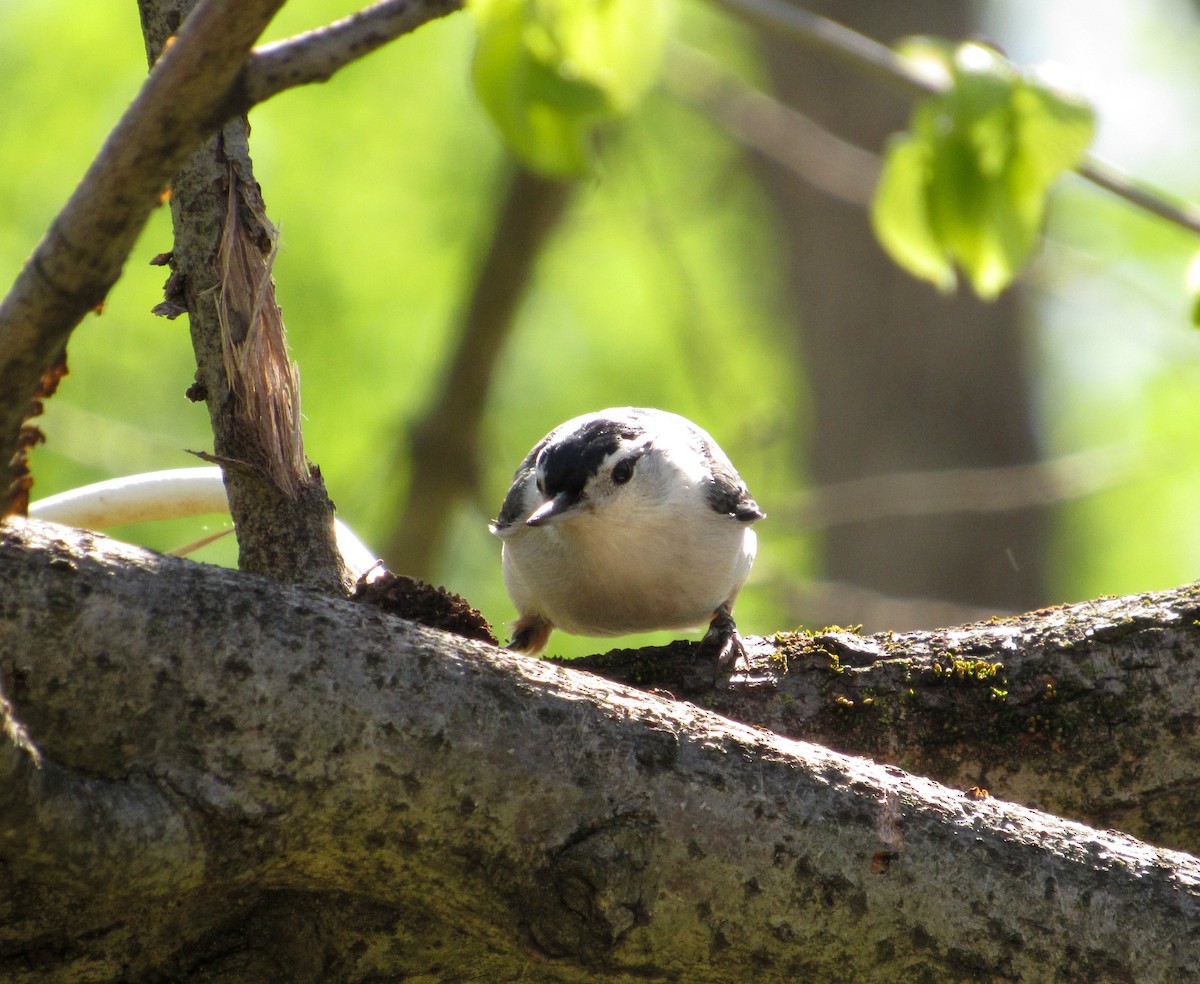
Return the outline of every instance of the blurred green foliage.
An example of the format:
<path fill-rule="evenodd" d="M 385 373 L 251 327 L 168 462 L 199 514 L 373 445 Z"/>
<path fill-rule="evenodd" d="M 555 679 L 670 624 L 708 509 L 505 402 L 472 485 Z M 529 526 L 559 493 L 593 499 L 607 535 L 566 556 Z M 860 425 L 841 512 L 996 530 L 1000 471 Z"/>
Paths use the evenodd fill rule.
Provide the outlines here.
<path fill-rule="evenodd" d="M 672 17 L 672 0 L 471 0 L 468 4 L 478 30 L 472 71 L 477 94 L 513 150 L 534 170 L 549 176 L 580 177 L 590 172 L 595 131 L 600 124 L 627 115 L 657 76 Z"/>
<path fill-rule="evenodd" d="M 714 433 L 771 517 L 760 526 L 760 560 L 738 607 L 739 622 L 748 633 L 791 628 L 801 617 L 778 588 L 813 575 L 810 537 L 781 520 L 803 485 L 807 409 L 800 345 L 784 329 L 781 248 L 770 205 L 746 168 L 743 152 L 696 113 L 653 91 L 632 118 L 601 144 L 595 168 L 540 263 L 497 371 L 486 426 L 486 475 L 477 496 L 458 510 L 438 579 L 479 606 L 500 631 L 513 614 L 499 576 L 499 546 L 486 530 L 520 458 L 549 428 L 575 414 L 613 405 L 653 405 L 683 413 Z M 403 497 L 408 424 L 432 399 L 512 166 L 470 89 L 473 25 L 462 13 L 428 26 L 339 73 L 331 83 L 286 93 L 251 114 L 256 172 L 282 239 L 275 276 L 303 386 L 308 456 L 319 465 L 342 516 L 369 542 L 380 539 Z M 1052 214 L 1052 242 L 1028 274 L 1044 311 L 1034 326 L 1046 447 L 1053 453 L 1120 442 L 1134 451 L 1130 480 L 1109 492 L 1062 507 L 1054 600 L 1163 587 L 1197 576 L 1200 547 L 1190 519 L 1200 480 L 1194 452 L 1200 353 L 1187 319 L 1179 265 L 1193 247 L 1182 235 L 1075 186 Z M 31 0 L 6 0 L 0 16 L 0 278 L 10 282 L 145 75 L 144 55 L 134 4 L 53 5 Z M 206 411 L 183 398 L 194 371 L 186 325 L 152 317 L 166 271 L 147 262 L 172 244 L 166 209 L 155 215 L 100 316 L 90 316 L 72 338 L 69 375 L 41 421 L 49 442 L 34 455 L 35 497 L 99 479 L 192 463 L 184 448 L 209 449 Z M 679 21 L 683 37 L 750 74 L 758 72 L 749 36 L 703 6 L 687 4 Z M 354 9 L 324 0 L 292 0 L 271 28 L 273 39 L 315 26 Z M 116 533 L 160 549 L 173 548 L 227 522 L 217 518 Z M 550 648 L 565 655 L 593 651 L 607 643 L 555 635 Z M 234 554 L 228 538 L 199 556 L 228 564 Z M 1107 314 L 1125 319 L 1102 331 Z"/>

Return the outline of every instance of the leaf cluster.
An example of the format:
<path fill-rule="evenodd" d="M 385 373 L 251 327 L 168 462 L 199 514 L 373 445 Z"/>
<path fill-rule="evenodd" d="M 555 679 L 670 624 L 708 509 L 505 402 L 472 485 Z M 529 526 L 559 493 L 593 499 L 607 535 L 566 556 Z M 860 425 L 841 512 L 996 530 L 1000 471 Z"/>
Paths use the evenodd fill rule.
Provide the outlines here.
<path fill-rule="evenodd" d="M 945 75 L 946 91 L 917 105 L 908 131 L 891 139 L 871 215 L 879 240 L 900 266 L 944 291 L 953 290 L 960 269 L 980 297 L 992 298 L 1008 285 L 1029 257 L 1042 229 L 1049 186 L 1077 162 L 1093 137 L 1094 114 L 1086 103 L 1020 71 L 991 48 L 972 42 L 953 48 L 945 41 L 918 38 L 901 46 L 904 55 L 936 66 Z"/>

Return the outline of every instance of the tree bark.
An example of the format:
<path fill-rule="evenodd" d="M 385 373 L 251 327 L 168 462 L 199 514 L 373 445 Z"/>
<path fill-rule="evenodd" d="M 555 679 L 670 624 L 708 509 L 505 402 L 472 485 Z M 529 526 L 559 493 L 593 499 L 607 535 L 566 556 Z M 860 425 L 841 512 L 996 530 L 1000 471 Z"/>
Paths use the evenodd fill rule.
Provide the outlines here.
<path fill-rule="evenodd" d="M 288 351 L 283 320 L 275 294 L 272 268 L 278 234 L 268 219 L 249 154 L 249 121 L 241 117 L 228 121 L 188 159 L 172 181 L 173 248 L 165 260 L 173 271 L 166 287 L 166 300 L 154 310 L 171 318 L 186 311 L 197 364 L 196 381 L 188 396 L 206 402 L 213 433 L 215 460 L 221 464 L 238 542 L 240 568 L 286 581 L 308 583 L 328 591 L 347 592 L 351 583 L 335 543 L 334 509 L 318 470 L 305 457 L 302 438 L 299 380 Z M 176 25 L 187 16 L 196 0 L 141 0 L 139 7 L 148 58 L 152 67 Z"/>
<path fill-rule="evenodd" d="M 1096 826 L 1116 828 L 1168 848 L 1200 854 L 1200 792 L 1195 781 L 1200 754 L 1200 720 L 1193 697 L 1200 687 L 1200 587 L 1193 585 L 1170 591 L 1092 601 L 945 630 L 864 636 L 842 630 L 780 635 L 751 647 L 749 665 L 727 688 L 714 688 L 704 668 L 696 667 L 685 642 L 653 651 L 609 653 L 572 662 L 617 681 L 663 689 L 739 721 L 906 769 L 959 789 L 977 787 L 999 797 Z"/>
<path fill-rule="evenodd" d="M 153 70 L 0 304 L 0 447 L 4 464 L 0 478 L 0 515 L 22 511 L 29 485 L 22 453 L 37 440 L 22 428 L 37 411 L 35 394 L 52 392 L 71 332 L 87 313 L 100 305 L 116 280 L 149 214 L 161 204 L 163 191 L 190 154 L 228 120 L 289 87 L 328 79 L 336 70 L 398 36 L 459 8 L 459 0 L 385 0 L 327 27 L 250 53 L 250 47 L 284 0 L 205 0 L 192 17 L 164 20 L 146 34 Z M 170 34 L 175 42 L 164 52 L 161 41 Z"/>
<path fill-rule="evenodd" d="M 1200 974 L 1200 861 L 993 799 L 973 800 L 928 780 L 730 721 L 694 706 L 390 618 L 377 610 L 249 575 L 159 556 L 87 533 L 31 522 L 5 527 L 0 545 L 0 669 L 13 706 L 5 730 L 36 745 L 41 767 L 23 742 L 5 742 L 2 752 L 0 970 L 8 980 L 364 980 L 421 975 L 442 980 L 947 980 L 1179 981 Z"/>

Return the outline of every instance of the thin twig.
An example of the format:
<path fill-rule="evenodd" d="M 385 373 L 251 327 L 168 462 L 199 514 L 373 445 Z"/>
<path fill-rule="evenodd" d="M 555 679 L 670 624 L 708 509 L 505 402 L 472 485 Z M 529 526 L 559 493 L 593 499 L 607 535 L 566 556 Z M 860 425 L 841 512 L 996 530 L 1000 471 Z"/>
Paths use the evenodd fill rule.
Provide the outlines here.
<path fill-rule="evenodd" d="M 886 46 L 837 22 L 779 0 L 717 0 L 719 5 L 756 26 L 787 36 L 846 65 L 858 73 L 872 75 L 891 85 L 901 87 L 913 98 L 944 92 L 949 81 L 937 73 L 927 71 L 918 63 L 905 58 Z M 1080 176 L 1139 209 L 1194 233 L 1200 234 L 1200 207 L 1140 181 L 1113 165 L 1088 153 L 1074 169 Z"/>
<path fill-rule="evenodd" d="M 523 169 L 516 171 L 501 204 L 493 236 L 474 283 L 469 304 L 462 317 L 460 333 L 437 391 L 425 412 L 410 428 L 409 489 L 404 508 L 398 512 L 398 521 L 386 537 L 383 555 L 395 569 L 428 577 L 457 504 L 478 487 L 479 455 L 483 416 L 503 346 L 513 332 L 519 307 L 527 292 L 534 268 L 572 200 L 575 185 L 544 178 Z"/>
<path fill-rule="evenodd" d="M 1133 478 L 1131 449 L 1115 445 L 1083 451 L 1040 462 L 993 467 L 941 469 L 880 474 L 829 484 L 812 490 L 791 505 L 774 510 L 787 516 L 796 529 L 822 529 L 843 524 L 874 521 L 887 517 L 999 512 L 1050 505 L 1107 490 Z"/>
<path fill-rule="evenodd" d="M 681 42 L 670 44 L 663 74 L 663 86 L 671 95 L 709 114 L 737 140 L 773 160 L 822 193 L 863 208 L 870 203 L 880 170 L 879 157 L 841 138 L 811 118 L 754 87 L 706 52 Z"/>
<path fill-rule="evenodd" d="M 781 0 L 717 0 L 718 4 L 745 20 L 774 33 L 787 36 L 842 63 L 860 74 L 871 74 L 892 85 L 901 84 L 912 98 L 944 91 L 948 81 L 928 72 L 924 66 L 900 55 L 890 48 L 842 24 Z"/>
<path fill-rule="evenodd" d="M 424 24 L 461 8 L 462 0 L 382 0 L 331 24 L 292 37 L 256 48 L 247 61 L 242 78 L 243 97 L 247 107 L 257 104 L 284 90 L 306 84 L 326 81 L 341 68 Z"/>
<path fill-rule="evenodd" d="M 1087 155 L 1076 168 L 1076 172 L 1088 181 L 1114 194 L 1127 202 L 1171 223 L 1178 225 L 1192 232 L 1200 233 L 1200 206 L 1185 200 L 1177 200 L 1154 188 L 1133 178 L 1113 165 L 1093 155 Z"/>

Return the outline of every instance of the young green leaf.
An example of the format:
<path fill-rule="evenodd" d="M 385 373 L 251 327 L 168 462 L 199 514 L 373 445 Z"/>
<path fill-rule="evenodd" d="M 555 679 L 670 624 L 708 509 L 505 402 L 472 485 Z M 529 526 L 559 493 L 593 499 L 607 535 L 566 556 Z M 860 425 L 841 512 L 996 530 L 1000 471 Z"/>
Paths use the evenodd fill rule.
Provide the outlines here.
<path fill-rule="evenodd" d="M 872 216 L 877 237 L 885 248 L 902 267 L 918 277 L 931 282 L 944 292 L 952 290 L 955 284 L 954 268 L 933 229 L 925 202 L 925 190 L 928 184 L 931 156 L 927 143 L 907 134 L 897 134 L 891 138 L 886 154 L 887 164 L 877 186 Z"/>
<path fill-rule="evenodd" d="M 629 112 L 657 75 L 670 21 L 672 0 L 468 0 L 479 31 L 472 73 L 476 92 L 509 146 L 532 168 L 550 176 L 574 177 L 589 170 L 592 135 L 596 127 Z"/>
<path fill-rule="evenodd" d="M 1009 284 L 1034 249 L 1043 224 L 1047 192 L 1054 179 L 1077 162 L 1092 137 L 1094 122 L 1090 107 L 1028 75 L 1022 75 L 996 51 L 971 42 L 952 51 L 946 43 L 920 39 L 901 52 L 939 65 L 948 84 L 946 92 L 925 101 L 914 110 L 907 133 L 890 141 L 871 216 L 881 244 L 904 269 L 944 290 L 953 289 L 957 266 L 980 296 L 991 299 Z"/>

